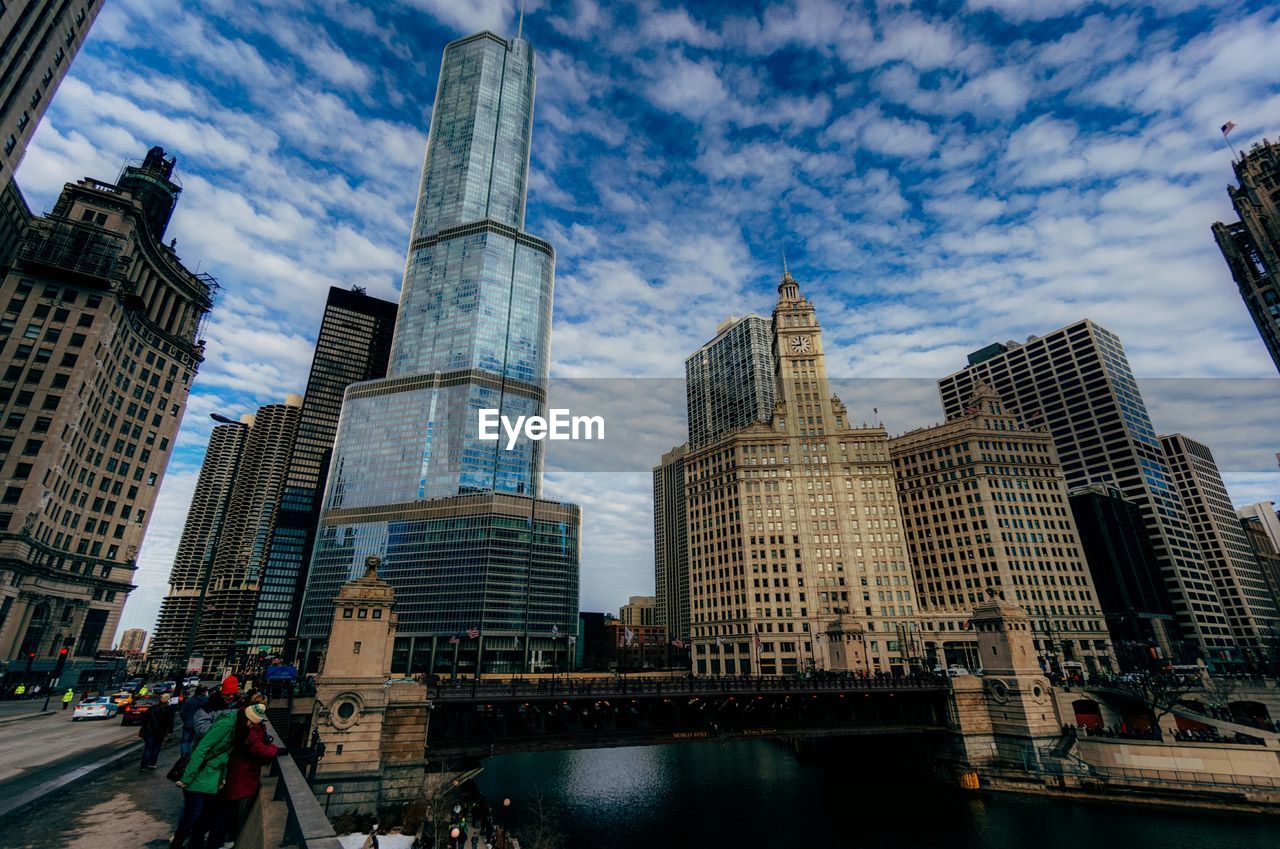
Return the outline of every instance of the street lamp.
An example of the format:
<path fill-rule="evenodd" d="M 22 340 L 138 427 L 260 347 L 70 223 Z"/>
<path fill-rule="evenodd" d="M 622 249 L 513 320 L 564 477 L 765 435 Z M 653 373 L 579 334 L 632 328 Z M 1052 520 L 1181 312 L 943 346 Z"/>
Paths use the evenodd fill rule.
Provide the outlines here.
<path fill-rule="evenodd" d="M 325 809 L 326 813 L 326 817 L 328 817 L 331 800 L 335 789 L 333 785 L 329 785 L 325 787 L 326 799 L 326 805 Z"/>

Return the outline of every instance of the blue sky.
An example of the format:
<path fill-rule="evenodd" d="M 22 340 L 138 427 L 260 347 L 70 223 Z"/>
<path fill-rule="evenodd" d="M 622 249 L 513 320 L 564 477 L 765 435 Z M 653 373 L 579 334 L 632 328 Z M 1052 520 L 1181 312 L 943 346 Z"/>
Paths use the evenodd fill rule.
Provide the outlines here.
<path fill-rule="evenodd" d="M 1084 0 L 955 0 L 933 3 L 814 0 L 751 3 L 565 0 L 529 0 L 524 31 L 537 50 L 539 75 L 527 229 L 554 242 L 558 252 L 552 375 L 564 377 L 673 377 L 724 316 L 771 308 L 782 249 L 824 323 L 829 372 L 837 376 L 934 378 L 963 367 L 965 354 L 988 343 L 1047 331 L 1087 315 L 1120 334 L 1140 377 L 1274 378 L 1274 372 L 1209 234 L 1209 224 L 1232 216 L 1224 188 L 1233 175 L 1218 125 L 1233 119 L 1238 148 L 1280 133 L 1280 9 L 1272 4 L 1167 0 L 1151 8 Z M 485 28 L 509 35 L 515 31 L 515 0 L 205 0 L 199 3 L 109 0 L 36 137 L 18 176 L 35 210 L 46 210 L 66 180 L 116 175 L 123 160 L 159 143 L 176 154 L 185 190 L 171 229 L 186 263 L 221 278 L 223 292 L 208 329 L 208 352 L 145 545 L 123 624 L 152 627 L 214 410 L 238 413 L 302 390 L 327 286 L 365 285 L 374 296 L 396 297 L 442 47 L 453 38 Z M 584 505 L 583 608 L 608 609 L 653 587 L 649 477 L 639 472 L 550 474 L 547 492 Z M 1227 479 L 1237 504 L 1280 496 L 1257 426 L 1276 419 L 1257 404 L 1253 414 L 1195 434 L 1222 451 L 1247 442 Z M 885 423 L 896 432 L 940 418 L 935 399 L 920 397 L 917 408 Z M 1160 415 L 1193 423 L 1206 417 L 1174 400 L 1152 406 L 1158 430 L 1170 430 Z M 1274 402 L 1275 383 L 1233 382 L 1242 410 L 1261 393 Z"/>

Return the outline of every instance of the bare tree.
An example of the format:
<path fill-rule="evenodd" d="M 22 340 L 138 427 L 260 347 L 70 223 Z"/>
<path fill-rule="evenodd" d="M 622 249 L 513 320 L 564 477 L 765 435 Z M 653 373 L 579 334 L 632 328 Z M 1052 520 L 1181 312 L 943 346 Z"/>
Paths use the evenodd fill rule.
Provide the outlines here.
<path fill-rule="evenodd" d="M 1163 717 L 1170 714 L 1183 697 L 1200 686 L 1200 682 L 1197 678 L 1189 676 L 1181 676 L 1161 671 L 1149 671 L 1128 674 L 1115 684 L 1115 688 L 1147 706 L 1157 726 Z"/>
<path fill-rule="evenodd" d="M 434 771 L 428 772 L 425 777 L 421 796 L 413 803 L 422 813 L 422 820 L 418 830 L 419 844 L 437 847 L 446 845 L 446 836 L 453 818 L 452 809 L 459 797 L 460 786 L 456 776 L 457 772 L 452 761 L 436 762 Z"/>
<path fill-rule="evenodd" d="M 522 849 L 561 849 L 564 839 L 553 811 L 539 792 L 533 796 L 529 806 L 530 815 L 527 823 L 521 827 L 520 842 Z"/>
<path fill-rule="evenodd" d="M 1212 701 L 1213 705 L 1229 710 L 1229 706 L 1238 689 L 1238 685 L 1235 680 L 1219 676 L 1211 676 L 1203 687 L 1205 693 Z"/>

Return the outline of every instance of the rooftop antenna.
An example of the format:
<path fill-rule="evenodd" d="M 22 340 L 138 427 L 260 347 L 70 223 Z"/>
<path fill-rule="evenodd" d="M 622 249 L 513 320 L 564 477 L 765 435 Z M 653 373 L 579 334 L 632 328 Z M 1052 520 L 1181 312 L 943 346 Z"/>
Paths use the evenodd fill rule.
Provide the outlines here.
<path fill-rule="evenodd" d="M 784 277 L 789 276 L 789 272 L 785 250 L 784 248 L 781 252 L 782 263 L 784 270 Z"/>
<path fill-rule="evenodd" d="M 521 0 L 518 21 L 517 40 L 521 40 L 522 36 L 523 21 L 525 10 L 525 0 Z"/>

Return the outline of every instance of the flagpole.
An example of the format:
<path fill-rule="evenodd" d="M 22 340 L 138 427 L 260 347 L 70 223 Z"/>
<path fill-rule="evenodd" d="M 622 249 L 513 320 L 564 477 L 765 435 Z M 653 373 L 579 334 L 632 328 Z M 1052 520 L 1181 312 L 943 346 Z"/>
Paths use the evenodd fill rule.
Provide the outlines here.
<path fill-rule="evenodd" d="M 1236 126 L 1233 122 L 1229 121 L 1220 128 L 1227 145 L 1232 153 L 1232 161 L 1235 162 L 1239 157 L 1238 153 L 1231 142 L 1229 136 L 1230 132 L 1235 129 Z"/>

